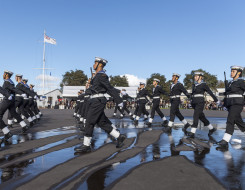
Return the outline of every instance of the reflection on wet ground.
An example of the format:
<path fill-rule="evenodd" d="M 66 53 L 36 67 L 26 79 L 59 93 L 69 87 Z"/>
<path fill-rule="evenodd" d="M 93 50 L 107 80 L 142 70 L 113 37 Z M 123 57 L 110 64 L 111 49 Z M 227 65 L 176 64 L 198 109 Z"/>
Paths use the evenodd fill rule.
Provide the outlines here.
<path fill-rule="evenodd" d="M 245 175 L 244 158 L 245 154 L 244 150 L 245 146 L 245 134 L 236 129 L 233 138 L 236 139 L 242 139 L 242 144 L 231 143 L 230 146 L 229 151 L 217 151 L 215 141 L 222 139 L 225 129 L 226 118 L 209 118 L 211 123 L 219 129 L 214 133 L 213 138 L 208 138 L 208 129 L 204 128 L 200 123 L 199 129 L 203 129 L 197 131 L 197 138 L 201 141 L 209 145 L 211 149 L 203 148 L 194 149 L 192 145 L 182 141 L 184 135 L 182 131 L 182 125 L 178 120 L 176 123 L 171 135 L 162 134 L 159 140 L 155 143 L 146 147 L 144 151 L 130 158 L 119 163 L 115 163 L 107 167 L 101 169 L 89 176 L 85 182 L 80 184 L 80 189 L 102 189 L 121 177 L 131 169 L 143 163 L 170 156 L 183 155 L 193 162 L 206 168 L 224 184 L 227 188 L 234 189 L 245 189 Z M 12 165 L 6 168 L 2 168 L 0 172 L 1 178 L 1 183 L 11 182 L 9 188 L 13 189 L 21 183 L 23 183 L 59 164 L 63 163 L 75 157 L 74 152 L 74 146 L 66 148 L 49 153 L 43 155 L 32 159 L 23 161 Z M 122 133 L 126 134 L 128 138 L 135 137 L 140 133 L 146 130 L 161 130 L 164 128 L 160 126 L 160 117 L 155 117 L 156 124 L 154 124 L 152 129 L 146 128 L 143 121 L 139 122 L 139 126 L 135 127 L 130 119 L 126 118 L 121 120 L 117 119 L 111 119 L 112 122 L 119 128 Z M 51 136 L 77 132 L 74 126 L 69 127 L 63 127 L 53 130 L 39 132 L 29 135 L 20 141 L 20 136 L 15 136 L 13 139 L 13 145 L 28 140 L 44 138 Z M 54 142 L 37 148 L 13 155 L 8 155 L 0 159 L 0 164 L 4 163 L 27 154 L 44 150 L 64 143 L 75 138 L 73 135 L 60 141 Z M 95 150 L 112 141 L 104 131 L 99 128 L 95 128 L 93 140 L 93 149 Z M 191 151 L 177 151 L 179 146 L 183 145 L 190 148 Z M 86 169 L 83 169 L 75 175 L 79 175 Z M 112 155 L 109 159 L 113 158 L 116 155 Z M 187 117 L 187 121 L 193 119 Z M 135 147 L 133 145 L 127 149 Z"/>

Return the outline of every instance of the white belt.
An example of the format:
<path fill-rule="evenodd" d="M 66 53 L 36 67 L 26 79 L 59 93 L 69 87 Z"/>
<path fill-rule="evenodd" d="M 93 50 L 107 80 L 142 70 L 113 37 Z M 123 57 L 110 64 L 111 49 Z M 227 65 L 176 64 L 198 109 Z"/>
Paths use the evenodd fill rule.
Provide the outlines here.
<path fill-rule="evenodd" d="M 193 97 L 204 97 L 204 95 L 202 94 L 197 94 L 193 95 Z"/>
<path fill-rule="evenodd" d="M 85 95 L 87 96 L 83 96 L 86 98 L 87 98 L 91 95 Z"/>
<path fill-rule="evenodd" d="M 84 100 L 79 101 L 82 102 L 84 102 Z"/>
<path fill-rule="evenodd" d="M 80 102 L 80 100 L 76 100 L 79 102 Z"/>
<path fill-rule="evenodd" d="M 145 97 L 142 97 L 138 99 L 145 100 Z"/>
<path fill-rule="evenodd" d="M 123 100 L 123 102 L 126 102 L 128 100 Z"/>
<path fill-rule="evenodd" d="M 29 100 L 29 98 L 24 98 L 25 100 Z"/>
<path fill-rule="evenodd" d="M 243 95 L 239 94 L 230 94 L 232 95 L 227 95 L 226 98 L 234 98 L 243 97 Z"/>
<path fill-rule="evenodd" d="M 153 99 L 159 99 L 160 97 L 161 96 L 157 96 L 153 97 Z"/>
<path fill-rule="evenodd" d="M 17 97 L 22 97 L 22 95 L 18 94 L 14 95 Z"/>
<path fill-rule="evenodd" d="M 175 96 L 170 96 L 170 98 L 179 98 L 181 96 L 179 95 L 173 95 Z"/>
<path fill-rule="evenodd" d="M 94 94 L 96 95 L 92 95 L 91 94 L 90 99 L 96 98 L 105 97 L 104 94 Z"/>

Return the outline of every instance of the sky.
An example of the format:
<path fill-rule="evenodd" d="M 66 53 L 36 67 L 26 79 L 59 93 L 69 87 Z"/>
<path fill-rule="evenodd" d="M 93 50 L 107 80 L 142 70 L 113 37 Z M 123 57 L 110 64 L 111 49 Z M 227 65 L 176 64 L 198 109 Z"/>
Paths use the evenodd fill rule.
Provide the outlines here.
<path fill-rule="evenodd" d="M 7 70 L 22 74 L 38 87 L 41 78 L 41 70 L 33 69 L 42 67 L 43 41 L 44 28 L 48 36 L 56 39 L 57 45 L 46 44 L 46 66 L 54 69 L 46 71 L 53 89 L 58 84 L 66 71 L 78 69 L 84 70 L 85 74 L 90 75 L 90 69 L 96 56 L 105 58 L 109 61 L 106 67 L 108 75 L 130 75 L 130 84 L 148 78 L 153 73 L 162 73 L 169 80 L 174 72 L 181 74 L 183 79 L 185 74 L 197 69 L 201 68 L 215 75 L 222 81 L 224 70 L 228 73 L 230 65 L 238 65 L 245 66 L 245 0 L 239 0 L 115 0 L 41 0 L 37 1 L 29 0 L 0 0 L 0 73 Z M 0 83 L 4 81 L 1 76 Z"/>

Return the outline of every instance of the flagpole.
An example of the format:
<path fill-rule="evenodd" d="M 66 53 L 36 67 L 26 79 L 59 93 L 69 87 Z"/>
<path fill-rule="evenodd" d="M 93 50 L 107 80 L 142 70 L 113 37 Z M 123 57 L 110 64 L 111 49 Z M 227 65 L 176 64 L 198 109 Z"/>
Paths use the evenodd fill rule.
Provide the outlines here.
<path fill-rule="evenodd" d="M 44 95 L 44 91 L 45 81 L 44 76 L 45 78 L 45 38 L 46 32 L 44 29 L 44 42 L 43 55 L 43 97 Z"/>

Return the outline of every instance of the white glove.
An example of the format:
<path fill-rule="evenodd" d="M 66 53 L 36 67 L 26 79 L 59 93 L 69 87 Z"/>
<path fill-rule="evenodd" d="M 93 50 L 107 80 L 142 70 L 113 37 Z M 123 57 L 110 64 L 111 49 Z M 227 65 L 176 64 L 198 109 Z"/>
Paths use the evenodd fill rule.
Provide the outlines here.
<path fill-rule="evenodd" d="M 27 95 L 25 94 L 20 95 L 24 98 L 27 98 Z"/>
<path fill-rule="evenodd" d="M 37 99 L 37 96 L 35 94 L 34 99 Z"/>
<path fill-rule="evenodd" d="M 12 94 L 11 94 L 8 99 L 8 100 L 12 100 L 13 96 Z"/>
<path fill-rule="evenodd" d="M 123 102 L 119 104 L 117 105 L 122 108 L 123 106 Z"/>

